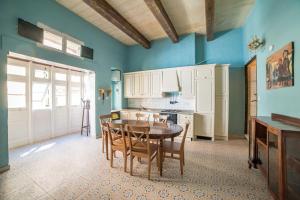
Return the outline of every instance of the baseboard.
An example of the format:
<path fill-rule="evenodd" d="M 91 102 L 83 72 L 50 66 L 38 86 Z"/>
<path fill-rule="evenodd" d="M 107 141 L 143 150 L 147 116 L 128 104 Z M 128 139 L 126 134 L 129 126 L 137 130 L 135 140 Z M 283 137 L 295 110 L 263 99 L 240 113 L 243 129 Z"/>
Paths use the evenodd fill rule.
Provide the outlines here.
<path fill-rule="evenodd" d="M 10 165 L 5 165 L 7 166 L 0 167 L 0 174 L 4 172 L 9 170 L 10 169 Z"/>
<path fill-rule="evenodd" d="M 215 135 L 215 140 L 219 140 L 228 141 L 228 136 L 219 136 Z"/>

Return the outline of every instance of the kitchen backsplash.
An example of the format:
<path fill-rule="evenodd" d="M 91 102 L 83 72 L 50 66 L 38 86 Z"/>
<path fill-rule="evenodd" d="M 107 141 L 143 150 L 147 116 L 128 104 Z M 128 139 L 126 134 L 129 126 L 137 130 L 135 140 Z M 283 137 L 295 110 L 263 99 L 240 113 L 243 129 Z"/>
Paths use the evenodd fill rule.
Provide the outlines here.
<path fill-rule="evenodd" d="M 128 99 L 128 107 L 131 108 L 139 108 L 141 105 L 146 108 L 161 109 L 169 109 L 188 110 L 195 110 L 195 100 L 194 98 L 190 99 L 181 98 L 179 97 L 176 99 L 178 103 L 174 104 L 170 104 L 170 101 L 172 101 L 172 99 L 168 97 L 164 97 L 166 98 L 161 98 L 145 99 Z"/>

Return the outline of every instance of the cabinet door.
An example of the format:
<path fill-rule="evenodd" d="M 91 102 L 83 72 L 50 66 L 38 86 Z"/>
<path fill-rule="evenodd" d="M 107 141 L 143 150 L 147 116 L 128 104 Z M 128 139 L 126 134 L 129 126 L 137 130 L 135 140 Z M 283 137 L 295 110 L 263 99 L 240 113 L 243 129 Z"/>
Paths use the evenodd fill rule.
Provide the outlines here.
<path fill-rule="evenodd" d="M 279 153 L 278 147 L 279 143 L 278 136 L 269 131 L 268 132 L 268 156 L 269 160 L 268 169 L 268 185 L 270 190 L 273 194 L 275 196 L 278 198 L 279 196 Z"/>
<path fill-rule="evenodd" d="M 133 75 L 129 74 L 125 74 L 124 77 L 124 94 L 125 98 L 128 98 L 133 96 Z"/>
<path fill-rule="evenodd" d="M 188 138 L 192 138 L 193 136 L 193 115 L 183 114 L 178 114 L 178 124 L 184 128 L 185 128 L 186 123 L 190 123 L 188 130 L 187 135 L 186 137 Z M 183 136 L 184 130 L 181 135 L 179 136 Z"/>
<path fill-rule="evenodd" d="M 192 69 L 187 69 L 189 70 L 183 69 L 185 70 L 180 70 L 180 82 L 182 97 L 194 97 L 194 70 Z"/>
<path fill-rule="evenodd" d="M 129 113 L 126 111 L 121 111 L 120 114 L 120 118 L 123 120 L 128 120 L 129 118 Z"/>
<path fill-rule="evenodd" d="M 150 73 L 148 72 L 143 72 L 141 76 L 141 81 L 142 93 L 141 91 L 142 97 L 147 97 L 151 96 L 150 91 Z"/>
<path fill-rule="evenodd" d="M 196 112 L 205 113 L 209 113 L 214 112 L 214 84 L 213 79 L 206 78 L 196 79 Z"/>
<path fill-rule="evenodd" d="M 228 109 L 227 111 L 228 105 L 227 98 L 224 96 L 219 96 L 221 97 L 216 97 L 215 104 L 215 135 L 218 136 L 223 137 L 226 139 L 227 139 L 228 133 L 228 125 L 227 127 L 228 121 Z"/>
<path fill-rule="evenodd" d="M 134 90 L 133 97 L 139 97 L 141 96 L 141 92 L 142 86 L 141 88 L 142 84 L 141 79 L 141 74 L 139 73 L 135 73 L 134 76 Z"/>
<path fill-rule="evenodd" d="M 200 136 L 209 137 L 213 138 L 214 136 L 213 131 L 214 133 L 213 122 L 214 124 L 213 118 L 213 114 L 203 114 L 195 113 L 194 116 L 194 135 Z"/>
<path fill-rule="evenodd" d="M 151 96 L 154 97 L 162 97 L 162 72 L 160 71 L 154 71 L 152 72 L 151 73 Z"/>

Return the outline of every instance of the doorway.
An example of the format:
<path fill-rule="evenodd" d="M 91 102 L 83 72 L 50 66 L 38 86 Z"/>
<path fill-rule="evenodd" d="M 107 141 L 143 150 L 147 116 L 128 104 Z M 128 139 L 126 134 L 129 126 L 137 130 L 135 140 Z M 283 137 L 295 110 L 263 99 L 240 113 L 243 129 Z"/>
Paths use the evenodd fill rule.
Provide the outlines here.
<path fill-rule="evenodd" d="M 91 122 L 91 136 L 95 135 L 95 73 L 91 71 L 75 67 L 23 55 L 10 52 L 7 58 L 7 87 L 8 109 L 8 143 L 10 149 L 69 134 L 80 132 L 81 126 L 82 106 L 81 99 L 90 99 L 91 103 L 91 110 L 90 114 Z"/>
<path fill-rule="evenodd" d="M 257 116 L 257 60 L 255 55 L 246 65 L 246 103 L 245 130 L 246 137 L 249 138 L 248 136 L 249 136 L 251 129 L 251 118 Z"/>

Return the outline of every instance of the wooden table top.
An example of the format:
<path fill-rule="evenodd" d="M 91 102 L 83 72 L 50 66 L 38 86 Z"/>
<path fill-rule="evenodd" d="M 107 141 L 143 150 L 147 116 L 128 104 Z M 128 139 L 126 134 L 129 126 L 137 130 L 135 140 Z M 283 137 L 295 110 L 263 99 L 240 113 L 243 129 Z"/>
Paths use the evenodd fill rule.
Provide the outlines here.
<path fill-rule="evenodd" d="M 183 130 L 183 128 L 179 125 L 175 124 L 171 124 L 166 127 L 158 126 L 154 126 L 156 125 L 152 122 L 141 121 L 133 120 L 113 120 L 112 123 L 115 124 L 126 124 L 136 126 L 150 126 L 150 130 L 149 137 L 152 139 L 158 139 L 173 138 L 179 136 Z"/>

